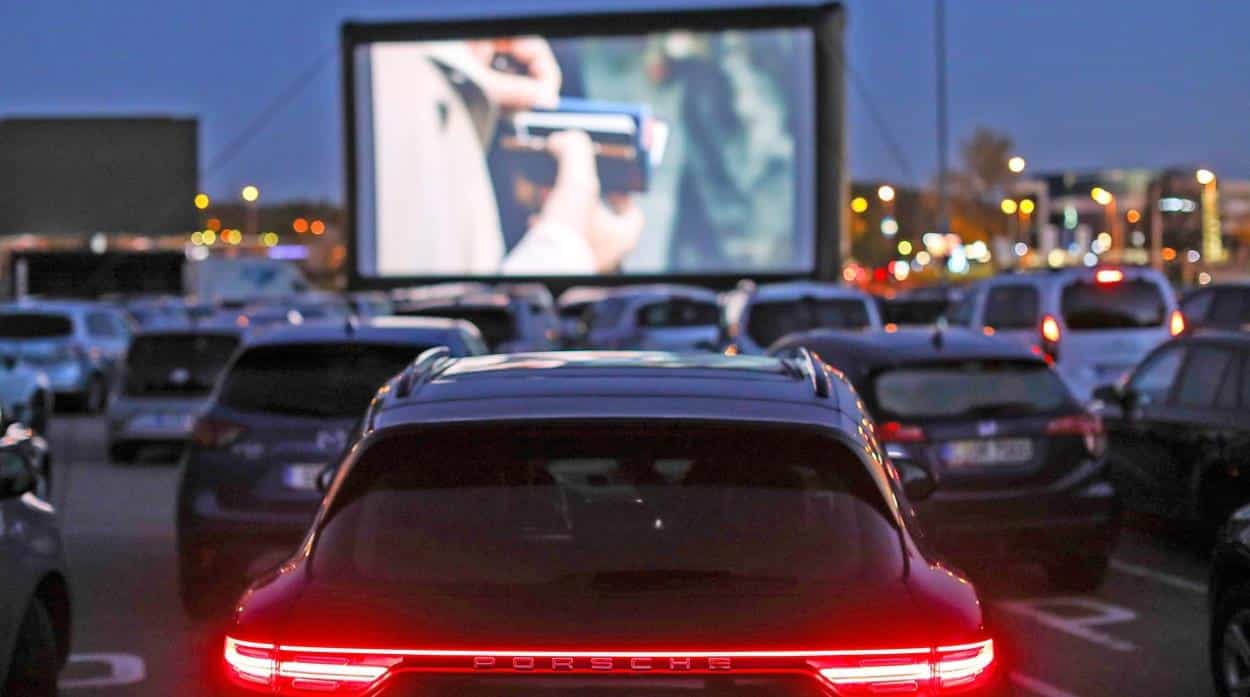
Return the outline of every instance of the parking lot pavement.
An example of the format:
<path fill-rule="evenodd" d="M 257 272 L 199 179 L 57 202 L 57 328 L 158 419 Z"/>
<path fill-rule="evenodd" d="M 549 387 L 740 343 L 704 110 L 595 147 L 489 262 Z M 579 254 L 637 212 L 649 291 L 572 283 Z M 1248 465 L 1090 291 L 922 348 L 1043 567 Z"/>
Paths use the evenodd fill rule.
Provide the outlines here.
<path fill-rule="evenodd" d="M 207 628 L 194 626 L 183 616 L 176 596 L 173 512 L 177 470 L 173 464 L 150 462 L 115 467 L 106 461 L 103 419 L 76 416 L 56 418 L 51 429 L 58 489 L 54 497 L 62 515 L 75 595 L 75 657 L 63 676 L 62 694 L 66 697 L 207 695 L 206 678 L 216 651 Z M 1019 696 L 1092 697 L 1107 695 L 1164 696 L 1213 694 L 1206 659 L 1205 563 L 1187 538 L 1166 534 L 1158 525 L 1135 525 L 1125 534 L 1107 582 L 1097 594 L 1065 598 L 1047 593 L 1044 579 L 1027 568 L 996 573 L 984 588 L 998 623 Z"/>

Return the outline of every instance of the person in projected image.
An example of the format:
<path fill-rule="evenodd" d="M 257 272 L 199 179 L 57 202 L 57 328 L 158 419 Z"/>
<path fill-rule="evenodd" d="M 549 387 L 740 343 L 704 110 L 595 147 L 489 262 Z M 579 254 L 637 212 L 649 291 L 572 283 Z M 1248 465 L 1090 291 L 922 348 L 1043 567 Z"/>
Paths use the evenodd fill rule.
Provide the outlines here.
<path fill-rule="evenodd" d="M 642 211 L 630 196 L 602 196 L 591 139 L 582 131 L 561 131 L 550 136 L 546 144 L 558 167 L 553 185 L 537 191 L 536 208 L 520 240 L 508 250 L 501 227 L 499 209 L 486 158 L 499 111 L 554 106 L 558 101 L 563 76 L 548 43 L 538 36 L 478 41 L 453 41 L 417 44 L 382 44 L 374 47 L 374 93 L 390 95 L 384 108 L 375 108 L 376 147 L 379 164 L 377 210 L 380 230 L 404 230 L 403 258 L 388 258 L 396 246 L 381 245 L 380 268 L 436 274 L 587 275 L 614 271 L 638 242 L 644 223 Z"/>

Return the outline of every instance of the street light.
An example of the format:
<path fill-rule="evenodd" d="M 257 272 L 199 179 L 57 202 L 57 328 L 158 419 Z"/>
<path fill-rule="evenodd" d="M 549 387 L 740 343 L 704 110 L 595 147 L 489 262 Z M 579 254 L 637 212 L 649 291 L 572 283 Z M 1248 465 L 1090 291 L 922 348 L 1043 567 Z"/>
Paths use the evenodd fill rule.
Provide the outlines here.
<path fill-rule="evenodd" d="M 1195 176 L 1198 183 L 1205 186 L 1215 181 L 1215 174 L 1209 169 L 1202 168 L 1196 171 Z"/>
<path fill-rule="evenodd" d="M 1018 209 L 1018 205 L 1015 200 L 1008 198 L 1004 198 L 1000 203 L 1000 208 L 1005 215 L 1014 215 Z"/>
<path fill-rule="evenodd" d="M 197 209 L 204 210 L 208 208 L 211 202 L 210 197 L 204 193 L 198 193 L 194 198 L 194 204 Z"/>
<path fill-rule="evenodd" d="M 855 213 L 860 214 L 865 212 L 868 208 L 868 202 L 866 198 L 862 196 L 858 196 L 853 198 L 850 204 L 851 210 Z"/>
<path fill-rule="evenodd" d="M 258 200 L 260 193 L 258 188 L 252 184 L 242 187 L 241 196 L 245 202 L 251 203 Z"/>
<path fill-rule="evenodd" d="M 1096 187 L 1091 190 L 1090 195 L 1092 199 L 1101 205 L 1105 206 L 1111 203 L 1114 197 L 1109 191 L 1101 187 Z"/>
<path fill-rule="evenodd" d="M 879 199 L 883 202 L 887 203 L 893 201 L 895 198 L 896 193 L 894 188 L 889 185 L 883 185 L 878 188 L 877 193 Z"/>
<path fill-rule="evenodd" d="M 1027 216 L 1032 214 L 1035 210 L 1035 204 L 1033 200 L 1027 198 L 1021 200 L 1019 204 L 1019 212 Z"/>
<path fill-rule="evenodd" d="M 1027 164 L 1026 160 L 1020 156 L 1012 156 L 1007 162 L 1008 169 L 1013 173 L 1018 174 L 1024 171 Z"/>

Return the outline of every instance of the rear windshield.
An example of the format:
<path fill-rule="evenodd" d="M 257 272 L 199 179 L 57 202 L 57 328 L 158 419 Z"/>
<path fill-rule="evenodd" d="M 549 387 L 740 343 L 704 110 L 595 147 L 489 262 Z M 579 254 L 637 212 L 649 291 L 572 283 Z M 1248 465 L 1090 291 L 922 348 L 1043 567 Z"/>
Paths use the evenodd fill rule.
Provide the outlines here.
<path fill-rule="evenodd" d="M 778 591 L 810 579 L 883 578 L 899 568 L 899 541 L 864 466 L 844 446 L 795 429 L 615 423 L 608 425 L 564 424 L 490 429 L 458 428 L 395 436 L 371 446 L 352 471 L 334 503 L 313 556 L 314 572 L 330 578 L 413 584 L 544 584 L 557 594 L 584 589 L 675 589 L 703 585 Z"/>
<path fill-rule="evenodd" d="M 902 300 L 886 300 L 883 306 L 884 313 L 883 322 L 900 325 L 928 325 L 936 323 L 945 313 L 950 303 L 944 300 L 904 299 Z"/>
<path fill-rule="evenodd" d="M 821 328 L 858 330 L 868 328 L 870 320 L 866 303 L 858 299 L 801 299 L 803 300 L 761 302 L 751 305 L 746 333 L 757 345 L 767 347 L 785 335 L 795 332 Z"/>
<path fill-rule="evenodd" d="M 1148 281 L 1125 281 L 1117 283 L 1101 284 L 1089 282 L 1077 282 L 1069 285 L 1063 290 L 1061 309 L 1066 326 L 1073 330 L 1101 330 L 1158 327 L 1164 324 L 1166 312 L 1165 301 L 1157 285 Z"/>
<path fill-rule="evenodd" d="M 466 320 L 475 325 L 481 334 L 483 339 L 492 350 L 502 343 L 515 340 L 518 334 L 515 320 L 511 312 L 505 308 L 442 306 L 440 307 L 426 307 L 398 312 L 397 314 L 407 316 L 427 316 Z"/>
<path fill-rule="evenodd" d="M 649 304 L 637 310 L 636 322 L 639 327 L 660 328 L 669 328 L 703 326 L 718 326 L 720 321 L 719 310 L 715 304 L 679 300 Z"/>
<path fill-rule="evenodd" d="M 220 373 L 239 344 L 238 337 L 222 334 L 171 334 L 139 336 L 134 339 L 127 353 L 124 389 L 126 394 L 134 396 L 149 396 L 204 395 L 211 392 Z"/>
<path fill-rule="evenodd" d="M 227 376 L 219 400 L 225 406 L 238 410 L 326 417 L 361 416 L 378 388 L 430 347 L 414 345 L 376 345 L 352 343 L 267 346 L 254 348 L 241 355 Z"/>
<path fill-rule="evenodd" d="M 900 368 L 883 372 L 875 378 L 871 392 L 877 407 L 878 417 L 884 420 L 940 418 L 991 418 L 1051 413 L 1071 406 L 1070 394 L 1058 376 L 1046 366 L 1032 363 L 970 361 L 966 362 Z"/>
<path fill-rule="evenodd" d="M 0 338 L 18 339 L 41 338 L 53 338 L 67 336 L 73 333 L 73 325 L 68 316 L 57 314 L 19 313 L 0 314 Z"/>

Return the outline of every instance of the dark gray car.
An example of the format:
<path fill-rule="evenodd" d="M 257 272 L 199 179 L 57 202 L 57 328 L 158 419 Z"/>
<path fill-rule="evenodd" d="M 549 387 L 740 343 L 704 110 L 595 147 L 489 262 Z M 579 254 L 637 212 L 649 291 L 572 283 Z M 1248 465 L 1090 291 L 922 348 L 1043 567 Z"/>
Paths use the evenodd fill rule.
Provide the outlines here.
<path fill-rule="evenodd" d="M 27 447 L 26 439 L 32 437 L 29 431 L 21 428 L 8 431 L 0 441 L 0 693 L 8 697 L 53 697 L 56 693 L 57 674 L 67 659 L 71 635 L 70 599 L 63 548 L 57 516 L 52 507 L 36 494 L 43 489 L 41 466 L 34 459 L 37 448 Z"/>

